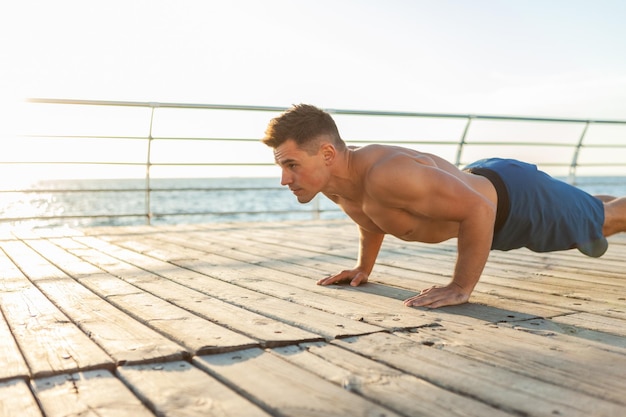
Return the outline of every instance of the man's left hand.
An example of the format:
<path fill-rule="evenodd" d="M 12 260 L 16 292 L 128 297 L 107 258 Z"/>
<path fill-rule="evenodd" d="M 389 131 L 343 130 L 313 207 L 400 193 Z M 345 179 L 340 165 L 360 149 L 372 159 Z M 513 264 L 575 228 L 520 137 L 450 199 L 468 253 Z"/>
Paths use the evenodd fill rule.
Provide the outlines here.
<path fill-rule="evenodd" d="M 434 308 L 445 306 L 456 305 L 466 303 L 468 300 L 470 295 L 454 282 L 446 286 L 442 287 L 435 286 L 421 291 L 420 294 L 405 300 L 404 303 L 407 306 Z"/>

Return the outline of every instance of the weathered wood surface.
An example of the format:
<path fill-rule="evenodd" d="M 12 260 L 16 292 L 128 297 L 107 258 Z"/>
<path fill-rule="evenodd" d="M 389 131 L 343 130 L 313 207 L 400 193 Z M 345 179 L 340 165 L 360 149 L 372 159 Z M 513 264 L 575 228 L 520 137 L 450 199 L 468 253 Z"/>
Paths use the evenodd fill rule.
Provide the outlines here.
<path fill-rule="evenodd" d="M 16 416 L 426 416 L 625 416 L 626 408 L 626 236 L 615 236 L 605 257 L 591 260 L 576 251 L 538 254 L 525 250 L 493 253 L 469 304 L 435 310 L 404 307 L 401 301 L 423 288 L 447 283 L 455 261 L 455 241 L 428 246 L 387 238 L 369 283 L 360 287 L 314 285 L 319 278 L 353 266 L 358 238 L 355 226 L 347 221 L 314 221 L 302 223 L 257 223 L 52 229 L 3 233 L 0 239 L 0 416 Z"/>

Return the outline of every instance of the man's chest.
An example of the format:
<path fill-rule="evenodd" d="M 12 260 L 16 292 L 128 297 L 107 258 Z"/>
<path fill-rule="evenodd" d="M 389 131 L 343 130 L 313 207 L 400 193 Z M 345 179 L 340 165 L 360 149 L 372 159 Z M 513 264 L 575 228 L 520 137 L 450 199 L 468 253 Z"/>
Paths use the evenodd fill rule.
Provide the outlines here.
<path fill-rule="evenodd" d="M 440 242 L 456 236 L 458 232 L 458 224 L 454 222 L 442 221 L 397 208 L 384 206 L 374 201 L 363 200 L 358 202 L 350 201 L 341 201 L 337 202 L 345 213 L 364 229 L 372 232 L 389 234 L 404 240 L 432 243 Z"/>

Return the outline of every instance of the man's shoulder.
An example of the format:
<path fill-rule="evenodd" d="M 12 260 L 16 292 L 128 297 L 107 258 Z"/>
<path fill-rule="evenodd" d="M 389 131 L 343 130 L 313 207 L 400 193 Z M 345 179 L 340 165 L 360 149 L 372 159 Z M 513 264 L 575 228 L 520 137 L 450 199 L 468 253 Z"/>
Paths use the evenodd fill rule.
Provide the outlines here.
<path fill-rule="evenodd" d="M 378 153 L 375 158 L 372 158 L 368 166 L 367 173 L 368 178 L 373 178 L 400 175 L 407 173 L 419 171 L 425 168 L 437 167 L 436 163 L 426 154 L 408 149 L 402 149 L 397 150 L 392 148 Z"/>
<path fill-rule="evenodd" d="M 381 198 L 390 194 L 400 191 L 400 188 L 410 187 L 411 188 L 415 187 L 418 178 L 422 177 L 422 170 L 429 169 L 429 165 L 417 161 L 415 155 L 410 155 L 403 153 L 390 153 L 372 162 L 364 173 L 364 188 L 367 194 L 376 198 Z"/>

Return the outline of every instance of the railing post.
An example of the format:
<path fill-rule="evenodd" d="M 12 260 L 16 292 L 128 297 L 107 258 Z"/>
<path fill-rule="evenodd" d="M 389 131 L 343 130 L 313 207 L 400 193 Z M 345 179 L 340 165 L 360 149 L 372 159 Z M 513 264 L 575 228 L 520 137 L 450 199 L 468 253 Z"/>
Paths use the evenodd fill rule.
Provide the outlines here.
<path fill-rule="evenodd" d="M 458 147 L 455 162 L 455 166 L 459 167 L 461 163 L 461 159 L 464 146 L 466 142 L 466 139 L 467 135 L 473 116 L 469 116 L 462 135 L 461 139 L 460 139 Z"/>
<path fill-rule="evenodd" d="M 313 201 L 313 203 L 312 216 L 313 220 L 319 220 L 321 211 L 320 206 L 320 198 L 317 194 Z"/>
<path fill-rule="evenodd" d="M 568 181 L 571 185 L 575 183 L 576 173 L 576 168 L 578 164 L 578 160 L 580 151 L 583 145 L 583 141 L 585 137 L 587 131 L 591 121 L 587 121 L 577 144 L 575 148 L 572 160 L 569 169 Z"/>
<path fill-rule="evenodd" d="M 151 148 L 153 137 L 153 124 L 155 109 L 160 105 L 157 103 L 150 103 L 151 111 L 149 130 L 147 148 L 146 162 L 145 181 L 145 206 L 146 224 L 150 226 L 152 217 L 151 204 Z"/>

